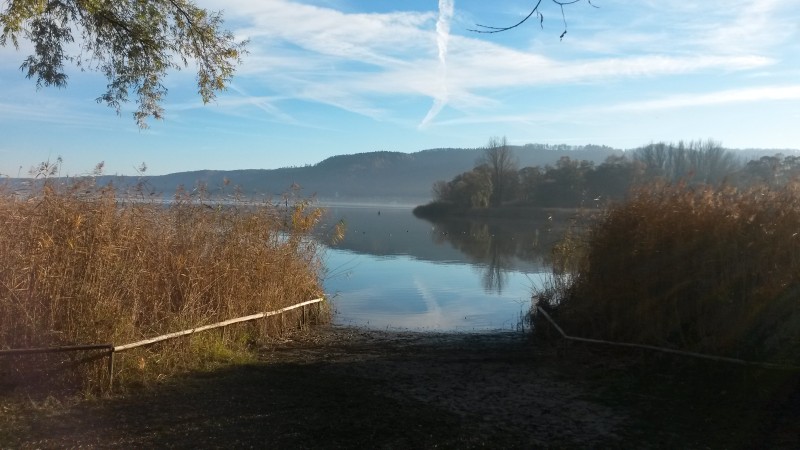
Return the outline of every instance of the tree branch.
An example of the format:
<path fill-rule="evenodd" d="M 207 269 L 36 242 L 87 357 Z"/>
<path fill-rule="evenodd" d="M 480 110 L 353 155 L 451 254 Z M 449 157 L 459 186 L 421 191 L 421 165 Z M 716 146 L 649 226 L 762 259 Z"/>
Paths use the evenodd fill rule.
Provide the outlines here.
<path fill-rule="evenodd" d="M 535 12 L 539 17 L 542 14 L 538 12 L 538 9 L 542 1 L 543 0 L 538 0 L 536 4 L 527 16 L 517 23 L 513 25 L 506 27 L 496 27 L 478 24 L 474 25 L 477 27 L 474 29 L 468 29 L 468 31 L 479 33 L 484 33 L 486 34 L 503 32 L 517 27 L 525 23 Z"/>
<path fill-rule="evenodd" d="M 477 33 L 490 34 L 508 31 L 521 25 L 527 21 L 535 14 L 539 19 L 540 27 L 543 27 L 544 16 L 539 10 L 542 0 L 538 0 L 527 16 L 518 22 L 510 26 L 504 27 L 497 27 L 479 24 L 476 24 L 474 29 L 468 29 L 468 31 Z M 558 5 L 561 11 L 564 29 L 560 37 L 561 40 L 567 33 L 567 23 L 564 8 L 565 5 L 571 5 L 579 2 L 583 0 L 552 0 L 554 4 Z M 599 9 L 599 7 L 593 4 L 591 0 L 586 0 L 589 5 Z"/>

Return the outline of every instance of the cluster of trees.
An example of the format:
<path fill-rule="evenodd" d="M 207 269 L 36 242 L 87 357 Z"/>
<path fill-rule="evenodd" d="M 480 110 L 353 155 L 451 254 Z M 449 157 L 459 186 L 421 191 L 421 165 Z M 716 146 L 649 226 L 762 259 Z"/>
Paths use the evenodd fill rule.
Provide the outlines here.
<path fill-rule="evenodd" d="M 433 187 L 434 196 L 437 201 L 446 202 L 466 207 L 495 207 L 500 205 L 513 195 L 516 188 L 517 171 L 517 162 L 512 150 L 505 137 L 501 138 L 492 137 L 484 150 L 483 156 L 479 158 L 474 169 L 458 175 L 450 182 L 442 181 L 437 181 Z"/>
<path fill-rule="evenodd" d="M 794 155 L 780 155 L 766 156 L 747 162 L 742 172 L 743 182 L 750 184 L 756 184 L 760 183 L 765 184 L 771 187 L 782 186 L 794 180 L 800 180 L 800 156 Z"/>
<path fill-rule="evenodd" d="M 437 181 L 433 187 L 434 202 L 462 209 L 496 207 L 503 205 L 554 207 L 596 206 L 610 200 L 622 200 L 634 184 L 659 179 L 675 182 L 715 185 L 721 184 L 748 185 L 759 183 L 779 185 L 800 177 L 800 156 L 769 156 L 743 163 L 735 153 L 722 147 L 720 143 L 712 140 L 704 141 L 679 142 L 675 144 L 657 143 L 647 145 L 621 155 L 611 155 L 599 166 L 590 161 L 573 159 L 567 156 L 562 157 L 553 165 L 518 168 L 515 157 L 505 138 L 492 138 L 473 169 L 458 175 L 450 181 Z"/>

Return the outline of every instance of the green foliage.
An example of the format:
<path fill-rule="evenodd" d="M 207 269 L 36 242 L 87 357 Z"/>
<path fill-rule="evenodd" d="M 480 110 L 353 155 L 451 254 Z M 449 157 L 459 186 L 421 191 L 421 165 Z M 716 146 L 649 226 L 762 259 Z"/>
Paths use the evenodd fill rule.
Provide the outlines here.
<path fill-rule="evenodd" d="M 487 166 L 483 165 L 477 167 L 471 171 L 463 173 L 455 177 L 452 181 L 444 183 L 445 182 L 434 184 L 434 193 L 437 202 L 447 203 L 452 204 L 461 208 L 484 208 L 489 206 L 493 190 L 492 176 L 490 170 Z"/>
<path fill-rule="evenodd" d="M 198 92 L 205 103 L 213 100 L 216 92 L 224 89 L 230 80 L 243 52 L 244 43 L 235 41 L 232 33 L 222 29 L 222 15 L 217 12 L 208 12 L 188 0 L 66 0 L 9 0 L 0 10 L 0 45 L 12 44 L 17 49 L 21 38 L 34 44 L 34 52 L 25 59 L 21 66 L 27 77 L 36 79 L 37 87 L 46 86 L 64 87 L 68 83 L 63 64 L 68 62 L 103 73 L 108 80 L 107 91 L 96 100 L 115 108 L 118 113 L 131 94 L 135 95 L 138 108 L 134 115 L 137 124 L 144 129 L 148 117 L 163 118 L 162 100 L 168 89 L 161 83 L 169 70 L 186 67 L 191 59 L 196 64 Z M 79 49 L 76 55 L 67 53 L 69 45 L 77 40 Z"/>
<path fill-rule="evenodd" d="M 606 161 L 596 167 L 592 167 L 584 174 L 586 190 L 592 199 L 599 199 L 596 203 L 604 203 L 603 200 L 619 200 L 624 199 L 631 187 L 635 183 L 644 179 L 643 175 L 644 167 L 640 162 L 630 160 L 623 156 L 616 156 L 612 155 L 606 159 Z"/>
<path fill-rule="evenodd" d="M 599 207 L 614 201 L 623 201 L 632 187 L 648 180 L 660 179 L 698 183 L 716 184 L 726 181 L 742 181 L 755 179 L 747 171 L 759 172 L 762 178 L 768 178 L 768 174 L 785 180 L 789 173 L 800 173 L 792 164 L 800 166 L 795 160 L 787 158 L 781 169 L 765 170 L 764 165 L 776 166 L 772 159 L 759 166 L 748 165 L 743 173 L 741 165 L 732 152 L 724 149 L 714 141 L 671 144 L 661 143 L 653 144 L 634 150 L 629 155 L 610 155 L 601 165 L 596 165 L 591 161 L 562 156 L 553 165 L 526 167 L 518 170 L 508 147 L 504 141 L 493 139 L 478 163 L 482 165 L 458 176 L 450 182 L 440 181 L 434 184 L 434 198 L 438 201 L 449 202 L 462 207 L 498 207 L 504 204 L 515 204 L 519 206 L 554 207 Z M 460 196 L 470 198 L 460 189 L 470 189 L 474 192 L 475 186 L 459 183 L 479 169 L 488 172 L 492 183 L 488 205 L 484 206 L 456 199 Z"/>
<path fill-rule="evenodd" d="M 565 242 L 557 251 L 558 261 L 554 268 L 566 282 L 560 284 L 561 291 L 547 293 L 543 297 L 567 332 L 580 336 L 641 343 L 754 359 L 800 363 L 800 210 L 800 184 L 793 183 L 777 189 L 762 185 L 747 188 L 700 186 L 661 182 L 634 190 L 629 201 L 611 207 L 600 221 L 585 234 Z"/>
<path fill-rule="evenodd" d="M 541 181 L 535 188 L 538 194 L 535 198 L 538 205 L 551 207 L 555 206 L 580 207 L 587 197 L 586 176 L 594 167 L 591 162 L 574 160 L 567 157 L 561 157 L 554 167 L 547 167 Z"/>

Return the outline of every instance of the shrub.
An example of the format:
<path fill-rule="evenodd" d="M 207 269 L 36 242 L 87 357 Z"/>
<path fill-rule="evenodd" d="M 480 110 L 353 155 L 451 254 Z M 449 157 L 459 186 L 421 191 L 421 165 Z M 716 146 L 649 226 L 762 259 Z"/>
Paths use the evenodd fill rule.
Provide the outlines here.
<path fill-rule="evenodd" d="M 588 232 L 564 242 L 557 250 L 555 274 L 568 281 L 553 284 L 561 288 L 541 293 L 541 303 L 552 310 L 567 333 L 587 337 L 642 343 L 745 358 L 799 363 L 800 359 L 800 184 L 791 184 L 779 189 L 760 186 L 743 189 L 660 183 L 634 189 L 629 201 L 612 206 Z"/>
<path fill-rule="evenodd" d="M 51 179 L 34 185 L 26 194 L 13 193 L 8 186 L 0 195 L 0 348 L 23 348 L 98 343 L 123 344 L 154 336 L 282 307 L 321 296 L 319 247 L 308 235 L 323 212 L 303 200 L 276 207 L 269 202 L 254 204 L 234 199 L 232 204 L 210 203 L 200 195 L 179 194 L 168 205 L 143 195 L 141 188 L 135 196 L 121 194 L 112 186 L 96 187 L 90 179 L 73 180 L 63 185 Z M 117 380 L 140 381 L 160 378 L 182 368 L 197 366 L 216 356 L 239 352 L 281 331 L 280 322 L 297 323 L 300 311 L 286 317 L 235 325 L 222 332 L 211 332 L 199 337 L 184 338 L 117 356 Z M 72 353 L 15 359 L 4 376 L 29 378 L 32 370 L 73 360 Z M 88 365 L 72 376 L 88 388 L 104 385 L 103 364 Z"/>

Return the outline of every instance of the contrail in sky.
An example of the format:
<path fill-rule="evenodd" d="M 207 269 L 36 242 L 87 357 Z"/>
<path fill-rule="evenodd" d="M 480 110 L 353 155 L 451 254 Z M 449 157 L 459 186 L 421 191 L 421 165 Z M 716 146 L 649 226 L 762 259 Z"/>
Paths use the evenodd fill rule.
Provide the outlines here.
<path fill-rule="evenodd" d="M 425 128 L 439 113 L 448 101 L 449 96 L 447 86 L 447 60 L 448 44 L 450 36 L 450 22 L 453 16 L 454 10 L 454 0 L 439 0 L 439 16 L 436 25 L 438 52 L 440 67 L 440 89 L 438 93 L 434 98 L 434 102 L 427 114 L 420 124 L 418 128 Z"/>

